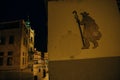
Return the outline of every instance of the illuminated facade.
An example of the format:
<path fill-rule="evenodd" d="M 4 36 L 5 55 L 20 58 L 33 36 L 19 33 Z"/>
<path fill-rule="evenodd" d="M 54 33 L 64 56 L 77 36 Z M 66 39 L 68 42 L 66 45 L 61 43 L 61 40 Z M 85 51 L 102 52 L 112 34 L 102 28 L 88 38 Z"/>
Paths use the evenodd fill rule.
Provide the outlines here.
<path fill-rule="evenodd" d="M 44 58 L 42 58 L 42 52 L 40 52 L 36 50 L 33 55 L 33 58 L 34 64 L 40 64 L 42 68 L 49 68 L 48 67 L 48 53 L 44 53 Z M 44 67 L 42 67 L 42 66 L 43 66 Z"/>
<path fill-rule="evenodd" d="M 29 27 L 27 25 L 24 20 L 17 20 L 19 21 L 4 22 L 0 23 L 0 70 L 16 70 L 25 69 L 28 65 L 28 55 L 29 49 L 35 47 L 33 46 L 34 44 L 34 31 Z"/>
<path fill-rule="evenodd" d="M 26 22 L 26 25 L 29 30 L 29 36 L 28 49 L 29 55 L 28 57 L 29 59 L 28 58 L 29 62 L 33 59 L 32 56 L 34 52 L 34 37 L 35 33 L 34 35 L 34 30 L 31 29 L 29 18 L 28 19 Z"/>

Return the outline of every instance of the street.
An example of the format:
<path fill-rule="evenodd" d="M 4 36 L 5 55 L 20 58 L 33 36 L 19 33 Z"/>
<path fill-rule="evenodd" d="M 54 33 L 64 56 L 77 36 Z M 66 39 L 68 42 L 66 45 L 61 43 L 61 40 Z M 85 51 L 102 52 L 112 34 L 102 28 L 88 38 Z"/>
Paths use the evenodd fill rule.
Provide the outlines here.
<path fill-rule="evenodd" d="M 31 72 L 31 69 L 27 68 L 29 69 L 26 69 L 22 71 L 18 72 L 19 71 L 0 71 L 0 80 L 35 80 L 34 77 L 36 75 L 32 75 L 34 74 L 32 70 Z M 37 74 L 36 77 L 37 75 L 37 80 L 48 80 L 48 73 L 46 73 L 46 75 L 43 79 L 43 74 L 42 69 L 39 73 L 39 70 Z"/>
<path fill-rule="evenodd" d="M 4 71 L 0 72 L 0 80 L 33 80 L 33 74 L 28 72 L 23 72 L 9 71 Z"/>

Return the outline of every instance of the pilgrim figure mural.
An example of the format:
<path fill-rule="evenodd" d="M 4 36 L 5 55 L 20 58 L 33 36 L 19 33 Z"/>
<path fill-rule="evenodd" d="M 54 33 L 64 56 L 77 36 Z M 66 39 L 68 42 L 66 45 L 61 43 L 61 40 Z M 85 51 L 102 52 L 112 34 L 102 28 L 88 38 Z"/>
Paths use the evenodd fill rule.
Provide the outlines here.
<path fill-rule="evenodd" d="M 83 12 L 79 14 L 83 15 L 82 16 L 82 20 L 78 22 L 80 23 L 77 24 L 81 24 L 78 26 L 81 27 L 80 25 L 83 25 L 83 31 L 81 32 L 82 34 L 82 39 L 83 37 L 82 43 L 83 41 L 83 45 L 82 49 L 89 49 L 90 45 L 90 42 L 93 43 L 94 47 L 93 45 L 93 49 L 98 47 L 98 40 L 100 40 L 101 36 L 102 36 L 100 30 L 99 32 L 99 27 L 98 26 L 93 18 L 89 16 L 89 13 L 85 12 Z"/>

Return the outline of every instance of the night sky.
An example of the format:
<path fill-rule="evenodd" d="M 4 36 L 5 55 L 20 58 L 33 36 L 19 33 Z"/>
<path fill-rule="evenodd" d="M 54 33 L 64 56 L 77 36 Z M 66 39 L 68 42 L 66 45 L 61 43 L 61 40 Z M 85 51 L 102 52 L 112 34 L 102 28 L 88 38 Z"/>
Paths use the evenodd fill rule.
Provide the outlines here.
<path fill-rule="evenodd" d="M 31 23 L 31 28 L 35 30 L 35 48 L 40 51 L 43 52 L 47 52 L 47 5 L 46 7 L 47 3 L 47 2 L 44 1 L 46 0 L 1 0 L 0 3 L 0 22 L 3 22 L 10 21 L 23 19 L 26 20 L 28 19 L 28 15 Z"/>

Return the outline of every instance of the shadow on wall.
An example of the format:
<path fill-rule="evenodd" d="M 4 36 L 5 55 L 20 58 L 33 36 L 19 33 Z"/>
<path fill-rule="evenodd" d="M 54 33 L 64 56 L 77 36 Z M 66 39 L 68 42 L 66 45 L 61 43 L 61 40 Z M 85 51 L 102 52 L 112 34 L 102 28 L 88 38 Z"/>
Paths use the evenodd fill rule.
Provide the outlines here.
<path fill-rule="evenodd" d="M 120 57 L 110 57 L 108 58 L 102 58 L 90 59 L 78 60 L 74 60 L 58 61 L 50 61 L 49 64 L 49 69 L 50 80 L 120 80 L 120 75 L 119 77 L 120 71 Z"/>

